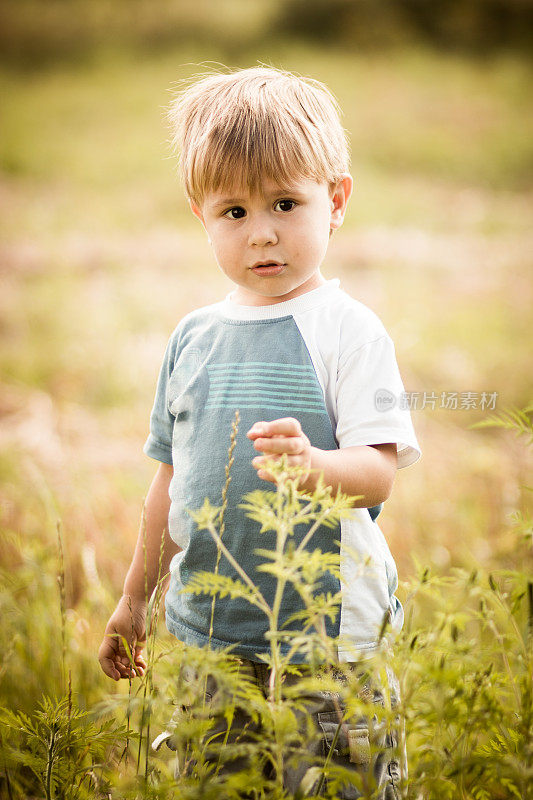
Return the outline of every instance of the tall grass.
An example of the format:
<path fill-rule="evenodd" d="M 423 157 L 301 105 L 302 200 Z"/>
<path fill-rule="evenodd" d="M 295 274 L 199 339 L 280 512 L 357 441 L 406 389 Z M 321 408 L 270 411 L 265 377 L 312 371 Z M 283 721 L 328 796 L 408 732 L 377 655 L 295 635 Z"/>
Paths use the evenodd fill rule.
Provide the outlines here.
<path fill-rule="evenodd" d="M 209 593 L 221 603 L 225 596 L 241 597 L 263 610 L 269 621 L 271 684 L 265 697 L 239 670 L 239 659 L 228 652 L 182 646 L 163 634 L 155 638 L 163 581 L 159 581 L 149 608 L 147 671 L 124 692 L 88 700 L 78 674 L 85 672 L 84 658 L 96 656 L 76 649 L 77 637 L 65 610 L 63 556 L 10 536 L 8 546 L 19 555 L 18 568 L 2 578 L 3 648 L 0 775 L 0 796 L 7 798 L 171 797 L 194 798 L 227 797 L 284 798 L 283 771 L 286 764 L 305 760 L 309 733 L 302 721 L 302 696 L 323 689 L 338 693 L 339 725 L 364 717 L 406 733 L 396 746 L 399 760 L 406 743 L 410 772 L 403 776 L 401 791 L 409 798 L 525 799 L 533 795 L 533 637 L 532 520 L 524 509 L 513 516 L 514 566 L 494 571 L 455 569 L 449 574 L 438 574 L 420 562 L 415 576 L 402 586 L 407 624 L 393 641 L 383 625 L 381 650 L 364 667 L 375 683 L 382 686 L 384 670 L 392 669 L 400 681 L 400 705 L 375 706 L 364 693 L 361 675 L 336 664 L 334 643 L 325 634 L 324 618 L 335 612 L 340 599 L 311 592 L 324 570 L 339 570 L 330 556 L 305 547 L 318 523 L 337 520 L 350 513 L 351 499 L 320 484 L 311 495 L 297 489 L 299 474 L 283 461 L 270 464 L 276 479 L 275 492 L 255 492 L 243 499 L 250 517 L 276 531 L 276 548 L 264 553 L 264 568 L 274 574 L 278 587 L 271 607 L 225 546 L 220 534 L 221 510 L 207 503 L 193 514 L 197 524 L 207 530 L 238 573 L 234 580 L 217 573 L 197 573 L 188 590 Z M 297 797 L 335 796 L 347 781 L 357 782 L 364 798 L 374 797 L 376 788 L 327 757 L 311 759 Z M 201 691 L 210 675 L 220 688 L 218 714 L 231 721 L 237 707 L 246 708 L 260 735 L 236 741 L 223 739 L 221 747 L 209 737 L 211 722 Z M 297 632 L 279 628 L 277 599 L 288 583 L 295 587 L 304 603 Z M 532 408 L 495 415 L 485 423 L 510 429 L 532 438 Z M 171 750 L 162 747 L 156 754 L 149 747 L 153 732 L 169 726 L 182 773 L 174 780 Z M 296 671 L 290 656 L 303 651 L 314 668 L 294 685 L 286 679 Z M 49 613 L 52 618 L 45 631 L 52 646 L 45 649 L 31 634 Z M 244 758 L 242 770 L 228 776 L 220 767 L 230 758 Z M 23 683 L 30 670 L 43 677 L 41 693 L 34 683 L 29 694 Z M 297 546 L 290 540 L 295 523 L 306 523 L 308 532 Z M 138 757 L 125 753 L 129 741 L 138 740 Z M 288 656 L 279 647 L 282 641 L 290 643 Z M 75 689 L 63 677 L 71 672 Z"/>

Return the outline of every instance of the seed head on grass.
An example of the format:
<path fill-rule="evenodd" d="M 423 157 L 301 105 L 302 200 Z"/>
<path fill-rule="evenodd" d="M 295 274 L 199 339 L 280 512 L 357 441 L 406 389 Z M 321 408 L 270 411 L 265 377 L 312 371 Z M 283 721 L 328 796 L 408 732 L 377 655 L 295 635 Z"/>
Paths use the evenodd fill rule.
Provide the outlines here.
<path fill-rule="evenodd" d="M 65 575 L 64 554 L 62 542 L 61 527 L 59 520 L 56 527 L 57 531 L 57 537 L 59 564 L 59 569 L 57 578 L 59 590 L 61 629 L 61 641 L 62 647 L 61 651 L 62 677 L 64 689 L 66 690 L 66 629 L 67 625 L 66 620 L 66 603 L 65 580 Z"/>
<path fill-rule="evenodd" d="M 233 452 L 236 445 L 240 415 L 238 408 L 235 413 L 230 439 L 230 444 L 228 452 L 228 462 L 225 467 L 225 475 L 226 479 L 222 491 L 222 504 L 218 518 L 219 536 L 221 541 L 223 536 L 225 528 L 225 513 L 227 506 L 227 497 L 230 481 L 231 483 L 231 469 L 234 462 Z M 214 618 L 216 598 L 216 594 L 213 594 L 211 609 L 209 632 L 208 642 L 210 646 L 213 634 Z M 217 555 L 214 574 L 218 576 L 221 556 L 221 550 L 219 542 L 217 540 Z"/>

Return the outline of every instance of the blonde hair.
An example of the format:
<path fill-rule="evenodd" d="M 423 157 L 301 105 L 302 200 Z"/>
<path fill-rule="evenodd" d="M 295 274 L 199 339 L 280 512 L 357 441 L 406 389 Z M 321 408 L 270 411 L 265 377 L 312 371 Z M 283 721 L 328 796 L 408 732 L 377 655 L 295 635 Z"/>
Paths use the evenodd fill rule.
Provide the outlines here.
<path fill-rule="evenodd" d="M 319 81 L 269 67 L 255 67 L 227 73 L 211 73 L 198 78 L 176 94 L 168 110 L 172 133 L 172 147 L 179 159 L 179 170 L 188 198 L 200 204 L 209 191 L 245 188 L 251 193 L 257 191 L 263 178 L 269 178 L 283 187 L 298 179 L 309 178 L 335 184 L 349 168 L 348 146 L 345 132 L 340 123 L 338 103 L 326 86 Z"/>

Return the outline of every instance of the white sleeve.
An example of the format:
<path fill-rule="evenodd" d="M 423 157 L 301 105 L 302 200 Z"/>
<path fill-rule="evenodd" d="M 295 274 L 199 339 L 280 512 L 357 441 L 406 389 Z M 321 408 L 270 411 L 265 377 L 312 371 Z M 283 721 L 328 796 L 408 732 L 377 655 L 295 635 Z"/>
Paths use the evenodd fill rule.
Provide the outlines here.
<path fill-rule="evenodd" d="M 337 416 L 336 436 L 339 448 L 360 445 L 372 445 L 393 442 L 397 444 L 398 468 L 410 465 L 420 458 L 420 449 L 414 431 L 409 410 L 401 402 L 404 390 L 395 355 L 394 344 L 388 335 L 384 334 L 371 341 L 347 351 L 340 357 L 337 377 L 336 392 Z"/>

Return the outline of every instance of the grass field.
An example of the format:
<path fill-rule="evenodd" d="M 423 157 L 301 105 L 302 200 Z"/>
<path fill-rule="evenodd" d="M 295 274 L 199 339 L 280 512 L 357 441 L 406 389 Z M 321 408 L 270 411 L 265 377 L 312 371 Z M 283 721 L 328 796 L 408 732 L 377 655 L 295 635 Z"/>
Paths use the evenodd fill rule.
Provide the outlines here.
<path fill-rule="evenodd" d="M 43 692 L 55 695 L 61 685 L 61 626 L 57 593 L 57 523 L 60 519 L 65 553 L 65 614 L 72 679 L 80 708 L 91 708 L 111 687 L 97 669 L 96 653 L 107 617 L 118 597 L 137 532 L 142 502 L 156 465 L 142 455 L 159 362 L 169 333 L 185 312 L 219 299 L 232 288 L 216 267 L 202 231 L 188 212 L 166 143 L 163 113 L 171 86 L 221 55 L 185 49 L 138 59 L 135 54 L 102 52 L 86 62 L 31 71 L 4 69 L 0 76 L 4 108 L 0 148 L 0 332 L 2 377 L 0 448 L 4 631 L 1 703 L 29 712 Z M 490 412 L 481 408 L 481 393 L 497 393 L 496 411 L 526 406 L 532 395 L 530 359 L 532 288 L 531 276 L 532 126 L 529 101 L 531 65 L 511 54 L 480 61 L 416 49 L 366 56 L 280 45 L 228 66 L 243 66 L 262 61 L 325 80 L 339 98 L 351 140 L 355 192 L 343 230 L 334 237 L 323 271 L 378 313 L 395 341 L 406 391 L 426 394 L 426 407 L 412 411 L 424 458 L 400 475 L 379 520 L 405 580 L 415 573 L 413 557 L 444 576 L 452 567 L 499 569 L 516 566 L 516 538 L 510 531 L 510 513 L 528 508 L 525 486 L 532 461 L 523 440 L 510 431 L 471 429 Z M 475 408 L 441 409 L 441 394 L 474 392 Z"/>

